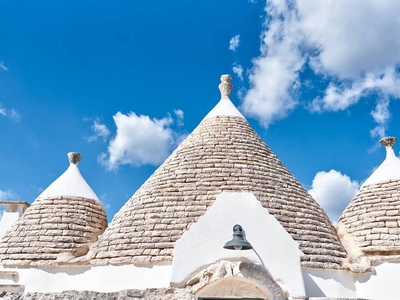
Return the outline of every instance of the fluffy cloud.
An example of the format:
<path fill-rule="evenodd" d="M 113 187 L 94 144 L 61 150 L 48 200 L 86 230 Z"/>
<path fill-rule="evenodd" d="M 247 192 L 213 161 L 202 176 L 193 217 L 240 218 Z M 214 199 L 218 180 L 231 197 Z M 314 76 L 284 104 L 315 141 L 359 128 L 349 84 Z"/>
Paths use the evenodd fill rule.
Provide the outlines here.
<path fill-rule="evenodd" d="M 383 136 L 390 116 L 389 107 L 390 99 L 400 97 L 399 85 L 400 79 L 399 71 L 400 59 L 400 23 L 397 13 L 400 9 L 400 2 L 395 0 L 382 1 L 310 0 L 299 1 L 293 0 L 273 0 L 266 3 L 266 13 L 265 30 L 261 35 L 261 54 L 253 60 L 253 67 L 249 74 L 250 88 L 244 96 L 242 106 L 246 114 L 256 118 L 266 127 L 274 121 L 284 117 L 294 109 L 300 100 L 295 90 L 301 86 L 300 74 L 308 66 L 315 74 L 330 82 L 325 91 L 307 106 L 314 112 L 345 110 L 373 92 L 377 95 L 375 106 L 371 108 L 371 115 L 377 125 L 371 132 L 371 136 Z"/>
<path fill-rule="evenodd" d="M 395 0 L 377 1 L 353 0 L 355 1 L 337 0 L 320 1 L 316 0 L 302 0 L 297 3 L 301 26 L 308 42 L 316 52 L 312 56 L 315 64 L 314 68 L 321 72 L 344 78 L 358 79 L 365 72 L 371 72 L 377 74 L 384 72 L 388 66 L 400 63 L 400 40 L 398 36 L 400 25 L 398 14 L 400 10 L 400 2 Z"/>
<path fill-rule="evenodd" d="M 321 171 L 316 174 L 313 180 L 311 189 L 308 191 L 312 196 L 322 207 L 327 213 L 330 219 L 333 223 L 337 223 L 339 217 L 345 208 L 358 191 L 360 186 L 357 181 L 352 181 L 347 175 L 335 170 L 330 170 L 329 172 Z"/>
<path fill-rule="evenodd" d="M 105 142 L 109 136 L 110 135 L 110 131 L 106 126 L 106 125 L 100 123 L 99 120 L 100 119 L 95 119 L 91 128 L 93 130 L 93 134 L 85 138 L 89 142 L 97 141 L 99 138 L 101 139 Z"/>
<path fill-rule="evenodd" d="M 108 153 L 102 153 L 99 157 L 99 162 L 105 166 L 110 170 L 116 170 L 120 165 L 127 164 L 137 166 L 146 164 L 155 165 L 162 163 L 176 145 L 182 138 L 171 129 L 174 120 L 169 116 L 161 119 L 152 118 L 144 115 L 137 115 L 133 112 L 126 115 L 120 112 L 113 116 L 117 129 L 116 135 L 110 142 L 108 148 Z M 182 121 L 183 115 L 182 111 L 176 109 L 175 113 L 178 117 L 178 123 Z"/>
<path fill-rule="evenodd" d="M 264 26 L 269 29 L 262 33 L 261 54 L 259 57 L 253 60 L 253 67 L 250 72 L 249 77 L 251 87 L 246 94 L 243 100 L 242 107 L 244 113 L 259 120 L 262 125 L 267 128 L 269 124 L 278 119 L 284 118 L 296 106 L 298 101 L 294 95 L 299 86 L 298 84 L 299 72 L 306 60 L 300 48 L 303 41 L 302 34 L 296 11 L 290 8 L 287 2 L 283 1 L 267 1 L 266 11 L 268 16 Z"/>
<path fill-rule="evenodd" d="M 236 51 L 236 50 L 239 46 L 240 42 L 240 35 L 235 35 L 237 36 L 232 37 L 229 42 L 229 50 Z"/>
<path fill-rule="evenodd" d="M 0 115 L 1 115 L 10 119 L 15 122 L 19 122 L 20 121 L 22 117 L 18 112 L 18 111 L 13 108 L 11 109 L 7 109 L 1 106 L 1 103 L 0 106 Z"/>
<path fill-rule="evenodd" d="M 376 74 L 369 72 L 357 80 L 353 80 L 350 84 L 346 82 L 340 85 L 332 83 L 326 89 L 323 97 L 314 99 L 311 104 L 311 110 L 319 112 L 328 111 L 334 111 L 345 110 L 350 106 L 357 103 L 361 98 L 367 96 L 371 93 L 376 93 L 376 104 L 370 113 L 377 125 L 371 132 L 372 137 L 383 137 L 390 117 L 389 106 L 390 101 L 389 100 L 391 97 L 400 98 L 400 75 L 393 67 L 387 69 L 381 74 Z"/>

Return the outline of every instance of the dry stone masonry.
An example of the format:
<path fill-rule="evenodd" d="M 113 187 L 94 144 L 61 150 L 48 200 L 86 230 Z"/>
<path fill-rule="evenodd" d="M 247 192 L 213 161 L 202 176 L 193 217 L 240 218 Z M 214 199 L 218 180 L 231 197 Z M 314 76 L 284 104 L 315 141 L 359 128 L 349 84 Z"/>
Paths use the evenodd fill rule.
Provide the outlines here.
<path fill-rule="evenodd" d="M 304 254 L 302 264 L 309 267 L 339 269 L 346 254 L 337 236 L 334 228 L 325 213 L 256 133 L 244 118 L 228 116 L 217 116 L 205 119 L 155 172 L 120 210 L 109 225 L 107 229 L 89 253 L 93 265 L 120 264 L 141 264 L 161 262 L 172 262 L 174 244 L 182 235 L 214 202 L 217 195 L 224 191 L 252 192 L 298 243 Z"/>
<path fill-rule="evenodd" d="M 365 182 L 361 188 L 344 211 L 339 219 L 339 225 L 354 242 L 360 251 L 372 262 L 377 261 L 379 262 L 392 260 L 397 261 L 400 257 L 400 175 L 399 171 L 400 165 L 400 160 L 395 154 L 392 148 L 397 139 L 394 137 L 384 137 L 379 142 L 386 148 L 386 159 Z"/>
<path fill-rule="evenodd" d="M 340 218 L 339 221 L 345 225 L 348 233 L 352 235 L 358 246 L 364 253 L 371 255 L 400 255 L 400 180 L 389 180 L 362 187 L 361 189 L 353 199 Z"/>
<path fill-rule="evenodd" d="M 99 202 L 95 200 L 77 197 L 65 197 L 61 196 L 56 198 L 36 200 L 26 211 L 21 219 L 16 222 L 8 233 L 3 238 L 0 244 L 0 259 L 3 266 L 30 266 L 53 265 L 61 263 L 56 259 L 62 254 L 81 255 L 86 254 L 90 245 L 97 240 L 97 236 L 105 230 L 106 226 L 106 216 L 103 207 Z"/>
<path fill-rule="evenodd" d="M 34 266 L 44 266 L 66 264 L 88 264 L 84 256 L 88 252 L 90 245 L 97 241 L 97 237 L 104 232 L 107 225 L 107 218 L 102 204 L 81 176 L 77 167 L 82 155 L 77 152 L 69 152 L 68 156 L 71 166 L 55 181 L 59 186 L 52 184 L 39 196 L 5 235 L 0 242 L 0 262 L 5 267 Z M 80 188 L 89 192 L 93 199 L 85 197 L 73 196 L 65 192 L 65 185 L 72 185 L 75 190 Z"/>

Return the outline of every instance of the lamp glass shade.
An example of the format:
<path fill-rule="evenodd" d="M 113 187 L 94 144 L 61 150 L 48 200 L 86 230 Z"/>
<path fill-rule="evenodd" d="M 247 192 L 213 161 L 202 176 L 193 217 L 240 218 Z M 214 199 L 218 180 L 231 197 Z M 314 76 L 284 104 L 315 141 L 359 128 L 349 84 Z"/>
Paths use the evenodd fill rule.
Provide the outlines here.
<path fill-rule="evenodd" d="M 244 238 L 244 233 L 242 227 L 239 225 L 235 225 L 233 228 L 233 239 L 224 244 L 223 248 L 231 250 L 248 250 L 253 248 L 249 242 Z"/>

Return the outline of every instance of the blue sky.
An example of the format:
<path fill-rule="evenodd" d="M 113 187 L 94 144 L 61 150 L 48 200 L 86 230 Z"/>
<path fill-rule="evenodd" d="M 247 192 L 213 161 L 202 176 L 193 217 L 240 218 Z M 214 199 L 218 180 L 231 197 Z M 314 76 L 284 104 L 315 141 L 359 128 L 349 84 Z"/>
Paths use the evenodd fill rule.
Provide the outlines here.
<path fill-rule="evenodd" d="M 400 71 L 400 22 L 397 13 L 400 9 L 399 1 L 332 0 L 274 1 L 206 1 L 57 1 L 28 2 L 4 1 L 0 3 L 0 127 L 0 156 L 0 199 L 23 199 L 30 203 L 68 167 L 67 152 L 78 150 L 83 156 L 79 167 L 83 176 L 105 205 L 109 220 L 184 138 L 219 101 L 218 87 L 220 74 L 230 73 L 233 78 L 234 91 L 230 97 L 257 132 L 287 167 L 326 209 L 334 221 L 362 183 L 385 158 L 385 150 L 377 144 L 380 138 L 387 135 L 400 136 Z"/>

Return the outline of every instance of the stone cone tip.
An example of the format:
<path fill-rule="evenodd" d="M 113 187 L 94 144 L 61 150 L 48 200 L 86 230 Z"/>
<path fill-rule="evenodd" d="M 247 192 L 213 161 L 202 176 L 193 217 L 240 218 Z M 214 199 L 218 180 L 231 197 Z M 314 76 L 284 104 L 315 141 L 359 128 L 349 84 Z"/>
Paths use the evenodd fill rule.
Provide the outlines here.
<path fill-rule="evenodd" d="M 232 78 L 229 74 L 225 74 L 220 77 L 221 82 L 218 87 L 221 93 L 221 97 L 228 97 L 228 99 L 233 88 L 233 86 L 231 83 Z"/>
<path fill-rule="evenodd" d="M 396 143 L 397 139 L 394 137 L 385 137 L 379 140 L 380 144 L 386 147 L 388 147 L 392 148 L 395 143 Z"/>
<path fill-rule="evenodd" d="M 78 152 L 70 152 L 66 155 L 68 155 L 69 160 L 71 164 L 75 164 L 76 165 L 80 162 L 82 155 Z"/>

